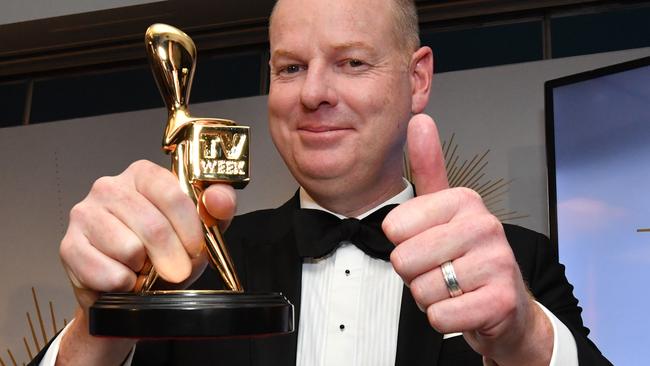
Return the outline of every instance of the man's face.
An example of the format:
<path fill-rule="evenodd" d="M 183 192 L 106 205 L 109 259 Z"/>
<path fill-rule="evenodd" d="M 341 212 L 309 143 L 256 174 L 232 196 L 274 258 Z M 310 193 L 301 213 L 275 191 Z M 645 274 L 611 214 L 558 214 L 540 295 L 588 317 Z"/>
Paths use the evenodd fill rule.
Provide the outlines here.
<path fill-rule="evenodd" d="M 411 112 L 411 85 L 408 72 L 410 55 L 397 45 L 391 0 L 281 0 L 276 9 L 270 31 L 271 59 L 271 80 L 269 98 L 270 131 L 276 146 L 295 178 L 312 194 L 342 195 L 364 193 L 369 189 L 381 189 L 382 182 L 401 176 L 402 152 L 406 125 Z"/>

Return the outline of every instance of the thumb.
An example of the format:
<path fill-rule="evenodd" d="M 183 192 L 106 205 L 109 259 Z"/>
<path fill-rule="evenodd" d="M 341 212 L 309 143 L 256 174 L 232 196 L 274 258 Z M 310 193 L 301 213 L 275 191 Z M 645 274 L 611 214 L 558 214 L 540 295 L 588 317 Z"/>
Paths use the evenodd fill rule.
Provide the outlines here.
<path fill-rule="evenodd" d="M 225 184 L 217 183 L 211 185 L 206 188 L 201 197 L 201 203 L 199 206 L 199 214 L 204 223 L 209 226 L 218 225 L 222 232 L 226 230 L 236 210 L 236 195 L 232 186 Z"/>
<path fill-rule="evenodd" d="M 423 114 L 419 114 L 412 117 L 408 125 L 407 138 L 407 151 L 410 165 L 411 175 L 417 194 L 421 195 L 435 192 L 449 187 L 443 154 L 437 129 L 434 121 L 427 115 Z"/>

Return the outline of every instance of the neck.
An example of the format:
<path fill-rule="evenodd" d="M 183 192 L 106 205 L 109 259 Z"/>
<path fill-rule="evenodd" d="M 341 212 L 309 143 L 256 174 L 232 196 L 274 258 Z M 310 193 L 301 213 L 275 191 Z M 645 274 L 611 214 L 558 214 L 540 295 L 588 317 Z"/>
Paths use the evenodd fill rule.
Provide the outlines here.
<path fill-rule="evenodd" d="M 317 204 L 331 212 L 342 215 L 346 217 L 356 217 L 373 209 L 398 194 L 406 188 L 405 180 L 400 175 L 388 180 L 384 180 L 385 184 L 380 185 L 375 185 L 376 188 L 372 190 L 362 189 L 358 189 L 332 194 L 332 191 L 324 190 L 325 194 L 319 194 L 319 191 L 311 190 L 307 187 L 302 187 Z"/>

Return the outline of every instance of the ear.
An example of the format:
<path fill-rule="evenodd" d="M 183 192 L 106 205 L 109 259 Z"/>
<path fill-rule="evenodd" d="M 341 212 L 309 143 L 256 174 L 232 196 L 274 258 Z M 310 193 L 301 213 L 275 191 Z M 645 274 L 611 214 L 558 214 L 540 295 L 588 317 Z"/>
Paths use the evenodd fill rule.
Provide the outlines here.
<path fill-rule="evenodd" d="M 411 81 L 412 102 L 411 111 L 414 115 L 422 112 L 428 103 L 431 87 L 433 75 L 433 56 L 431 48 L 424 46 L 415 51 L 412 56 L 410 61 L 409 70 Z"/>

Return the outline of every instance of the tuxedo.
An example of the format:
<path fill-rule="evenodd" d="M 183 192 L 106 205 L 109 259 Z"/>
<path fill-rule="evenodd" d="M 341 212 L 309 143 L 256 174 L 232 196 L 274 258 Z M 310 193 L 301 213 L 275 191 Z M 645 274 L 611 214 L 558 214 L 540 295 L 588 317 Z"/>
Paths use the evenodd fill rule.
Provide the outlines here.
<path fill-rule="evenodd" d="M 297 333 L 300 323 L 300 312 L 302 259 L 298 254 L 292 222 L 293 212 L 299 208 L 298 194 L 279 208 L 257 211 L 235 217 L 224 235 L 242 282 L 247 292 L 282 292 L 295 307 L 295 317 L 296 331 L 291 334 L 260 338 L 251 338 L 208 340 L 178 340 L 138 341 L 132 365 L 137 366 L 216 365 L 231 366 L 288 366 L 296 364 Z M 513 225 L 504 224 L 504 230 L 521 270 L 524 279 L 535 298 L 569 328 L 576 342 L 580 365 L 612 365 L 587 337 L 589 331 L 582 323 L 581 310 L 564 273 L 564 266 L 559 263 L 557 247 L 541 234 Z M 408 288 L 404 288 L 402 294 L 395 366 L 431 366 L 482 365 L 482 357 L 472 350 L 462 336 L 443 339 L 443 335 L 435 331 L 429 324 L 425 314 L 419 310 Z M 197 289 L 224 288 L 216 271 L 209 268 L 191 287 Z M 37 366 L 47 350 L 47 345 L 29 364 Z"/>
<path fill-rule="evenodd" d="M 225 236 L 241 280 L 247 292 L 282 292 L 295 307 L 295 325 L 300 326 L 300 309 L 302 260 L 297 251 L 292 220 L 294 211 L 299 208 L 299 200 L 297 195 L 279 208 L 252 212 L 235 218 Z M 557 249 L 545 236 L 520 227 L 504 224 L 505 233 L 520 266 L 523 277 L 536 299 L 555 314 L 571 331 L 576 341 L 580 365 L 606 365 L 610 364 L 587 337 L 588 329 L 584 327 L 580 316 L 581 310 L 564 273 L 564 266 L 559 263 Z M 227 365 L 276 366 L 296 365 L 297 332 L 293 334 L 261 338 L 177 341 L 142 341 L 138 343 L 132 365 Z M 404 288 L 402 296 L 395 365 L 482 365 L 481 356 L 474 352 L 461 336 L 445 339 L 429 325 L 425 314 L 419 310 L 408 289 Z M 221 287 L 219 275 L 214 271 L 208 269 L 192 287 L 199 289 Z"/>

